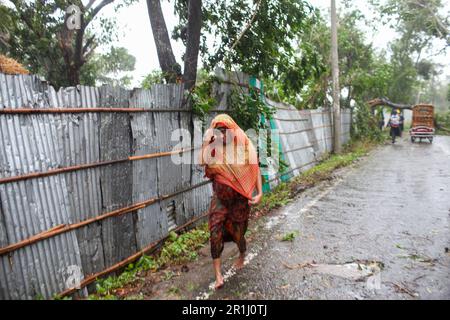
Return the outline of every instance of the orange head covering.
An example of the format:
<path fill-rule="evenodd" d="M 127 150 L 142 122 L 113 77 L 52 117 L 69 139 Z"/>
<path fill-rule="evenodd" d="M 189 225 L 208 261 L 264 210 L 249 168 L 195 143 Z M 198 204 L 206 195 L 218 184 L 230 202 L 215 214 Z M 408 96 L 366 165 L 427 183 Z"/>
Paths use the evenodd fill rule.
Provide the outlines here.
<path fill-rule="evenodd" d="M 205 166 L 206 176 L 218 182 L 229 186 L 246 198 L 251 199 L 258 177 L 260 173 L 256 151 L 251 141 L 241 128 L 235 122 L 229 115 L 224 114 L 220 114 L 213 119 L 210 127 L 206 132 L 201 154 L 201 159 L 200 163 Z M 225 140 L 216 128 L 222 128 L 226 129 L 225 136 Z"/>

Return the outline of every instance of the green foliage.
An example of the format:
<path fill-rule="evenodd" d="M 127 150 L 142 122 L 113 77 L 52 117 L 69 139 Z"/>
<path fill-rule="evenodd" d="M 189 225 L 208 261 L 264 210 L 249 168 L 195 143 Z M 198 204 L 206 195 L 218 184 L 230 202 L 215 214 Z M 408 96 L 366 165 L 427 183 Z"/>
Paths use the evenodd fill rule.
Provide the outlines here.
<path fill-rule="evenodd" d="M 443 2 L 440 0 L 419 1 L 415 0 L 390 0 L 382 2 L 378 0 L 372 0 L 371 2 L 378 7 L 382 16 L 386 22 L 390 22 L 395 21 L 396 23 L 391 25 L 396 31 L 400 33 L 402 38 L 409 40 L 408 51 L 412 50 L 418 52 L 424 49 L 431 49 L 433 45 L 432 40 L 437 39 L 442 40 L 442 46 L 444 47 L 450 44 L 450 22 L 443 12 Z"/>
<path fill-rule="evenodd" d="M 299 234 L 299 232 L 297 231 L 292 231 L 294 232 L 289 232 L 282 236 L 281 241 L 288 242 L 293 242 L 295 239 Z"/>
<path fill-rule="evenodd" d="M 251 0 L 233 0 L 229 1 L 213 0 L 204 0 L 202 4 L 203 18 L 201 44 L 201 55 L 205 69 L 212 70 L 217 66 L 222 66 L 228 69 L 232 66 L 245 72 L 259 77 L 278 76 L 293 60 L 293 54 L 297 49 L 296 37 L 313 23 L 318 13 L 308 2 L 301 0 L 261 0 L 255 19 L 248 30 L 235 45 L 234 50 L 230 50 L 246 26 L 256 10 L 256 2 Z M 173 31 L 173 38 L 185 41 L 187 2 L 183 0 L 176 0 L 175 5 L 175 11 L 179 19 L 179 23 Z M 209 36 L 214 36 L 215 40 L 212 46 L 208 42 Z"/>
<path fill-rule="evenodd" d="M 419 82 L 419 77 L 428 82 L 436 73 L 436 65 L 431 61 L 420 58 L 427 53 L 429 57 L 446 51 L 450 43 L 450 22 L 448 12 L 446 14 L 442 0 L 421 1 L 411 0 L 391 0 L 385 1 L 371 0 L 381 15 L 383 22 L 388 23 L 397 31 L 399 37 L 389 45 L 392 54 L 391 61 L 393 77 L 389 83 L 389 88 L 388 96 L 393 100 L 403 103 L 415 103 L 416 93 L 424 84 Z M 432 84 L 427 90 L 434 90 Z"/>
<path fill-rule="evenodd" d="M 447 91 L 446 98 L 449 103 L 450 101 L 450 84 L 448 84 L 447 87 Z"/>
<path fill-rule="evenodd" d="M 63 297 L 61 297 L 61 296 L 57 294 L 53 296 L 53 300 L 72 300 L 72 297 L 67 296 Z M 40 300 L 44 300 L 43 296 L 42 298 L 38 299 Z"/>
<path fill-rule="evenodd" d="M 34 298 L 34 300 L 45 300 L 44 296 L 43 295 L 39 293 L 40 294 L 37 294 Z"/>
<path fill-rule="evenodd" d="M 270 210 L 281 207 L 287 204 L 291 201 L 291 191 L 287 183 L 281 183 L 272 190 L 272 191 L 264 195 L 260 202 L 257 206 L 258 209 L 262 209 L 270 211 Z"/>
<path fill-rule="evenodd" d="M 197 259 L 197 254 L 196 250 L 202 247 L 209 238 L 209 232 L 204 228 L 202 229 L 195 229 L 189 232 L 178 235 L 173 232 L 170 233 L 169 238 L 165 246 L 161 251 L 158 261 L 159 265 L 162 266 L 168 264 L 179 264 L 191 261 Z"/>
<path fill-rule="evenodd" d="M 124 271 L 117 276 L 113 275 L 102 279 L 98 279 L 96 283 L 96 294 L 90 295 L 88 299 L 97 300 L 99 299 L 114 300 L 118 298 L 114 295 L 114 291 L 140 279 L 140 275 L 144 272 L 149 271 L 154 272 L 170 264 L 181 264 L 198 259 L 197 250 L 202 247 L 209 238 L 209 233 L 207 224 L 203 224 L 197 228 L 185 233 L 179 235 L 174 232 L 169 233 L 167 240 L 158 255 L 154 256 L 143 255 L 136 263 L 131 263 L 126 266 Z M 175 274 L 166 271 L 165 276 L 166 280 L 172 278 Z"/>
<path fill-rule="evenodd" d="M 173 295 L 179 295 L 181 291 L 180 290 L 178 287 L 173 286 L 168 289 L 168 293 L 172 294 Z"/>
<path fill-rule="evenodd" d="M 412 53 L 408 51 L 406 47 L 409 40 L 407 39 L 398 39 L 391 44 L 391 48 L 392 54 L 391 61 L 393 77 L 389 82 L 390 87 L 387 95 L 400 103 L 413 103 L 415 99 L 414 88 L 417 84 L 417 78 L 418 74 L 412 57 Z"/>
<path fill-rule="evenodd" d="M 443 135 L 450 135 L 450 112 L 445 112 L 447 113 L 437 113 L 435 116 L 435 121 L 437 125 L 437 133 Z"/>
<path fill-rule="evenodd" d="M 133 269 L 124 271 L 118 276 L 110 276 L 104 279 L 97 280 L 96 285 L 96 293 L 102 297 L 108 297 L 113 295 L 114 290 L 122 287 L 127 284 L 131 283 L 137 280 L 136 275 L 137 277 L 138 269 L 134 268 Z"/>
<path fill-rule="evenodd" d="M 261 123 L 260 116 L 262 115 L 268 120 L 274 112 L 274 109 L 269 106 L 261 100 L 256 90 L 250 88 L 249 93 L 245 93 L 240 87 L 234 87 L 229 94 L 227 103 L 230 111 L 230 115 L 243 130 L 253 129 L 257 131 L 262 128 L 264 128 L 264 124 Z"/>
<path fill-rule="evenodd" d="M 117 38 L 115 19 L 110 17 L 103 17 L 97 14 L 102 8 L 99 1 L 93 2 L 91 7 L 85 7 L 81 1 L 58 0 L 42 1 L 35 0 L 31 1 L 10 1 L 11 6 L 0 5 L 0 37 L 5 45 L 0 45 L 3 53 L 16 59 L 25 65 L 30 72 L 43 76 L 56 87 L 74 85 L 75 74 L 81 71 L 81 67 L 94 57 L 95 48 L 101 45 L 108 46 Z M 82 21 L 83 27 L 72 32 L 68 32 L 65 23 L 65 10 L 72 4 L 76 4 L 85 13 Z M 92 72 L 96 70 L 95 66 L 89 65 L 84 71 L 86 78 L 80 80 L 82 84 L 93 84 Z M 107 3 L 103 4 L 114 6 L 115 10 L 130 4 L 134 0 L 127 0 L 111 4 Z M 92 30 L 95 24 L 96 30 Z M 3 19 L 4 15 L 8 19 Z"/>
<path fill-rule="evenodd" d="M 146 89 L 150 89 L 152 85 L 157 84 L 161 84 L 165 83 L 165 78 L 164 73 L 160 70 L 154 70 L 148 74 L 142 81 L 141 84 L 141 88 Z"/>
<path fill-rule="evenodd" d="M 159 267 L 158 263 L 155 259 L 154 257 L 143 255 L 134 266 L 137 270 L 146 271 L 150 270 L 152 271 L 156 271 Z M 131 266 L 134 264 L 130 264 Z"/>
<path fill-rule="evenodd" d="M 217 104 L 217 102 L 213 95 L 213 84 L 219 81 L 215 76 L 211 76 L 207 74 L 201 73 L 201 76 L 197 78 L 197 83 L 194 89 L 190 94 L 190 98 L 192 103 L 193 112 L 202 119 L 204 119 L 208 112 L 214 108 Z"/>
<path fill-rule="evenodd" d="M 352 137 L 355 139 L 366 139 L 374 141 L 381 141 L 384 139 L 383 132 L 379 129 L 378 118 L 373 116 L 371 112 L 370 107 L 365 102 L 360 102 L 355 109 L 354 123 L 352 127 Z"/>
<path fill-rule="evenodd" d="M 132 77 L 129 75 L 123 73 L 134 71 L 136 59 L 133 55 L 129 54 L 127 49 L 122 47 L 111 47 L 109 52 L 105 54 L 96 54 L 81 68 L 81 82 L 86 85 L 106 84 L 127 87 L 131 84 Z"/>
<path fill-rule="evenodd" d="M 12 19 L 10 11 L 11 9 L 5 6 L 0 3 L 0 53 L 6 53 L 8 50 L 8 41 L 10 37 L 10 31 L 13 27 L 13 19 Z"/>
<path fill-rule="evenodd" d="M 125 297 L 124 300 L 142 300 L 144 299 L 144 295 L 142 293 L 138 293 L 140 294 L 137 294 Z"/>
<path fill-rule="evenodd" d="M 266 212 L 288 204 L 297 193 L 296 190 L 310 187 L 323 180 L 329 179 L 333 171 L 337 169 L 351 164 L 356 160 L 366 154 L 372 147 L 378 143 L 370 140 L 356 140 L 346 145 L 342 154 L 338 155 L 325 156 L 321 162 L 312 168 L 304 172 L 300 175 L 287 182 L 282 182 L 271 191 L 264 194 L 261 201 L 253 210 L 261 212 Z"/>

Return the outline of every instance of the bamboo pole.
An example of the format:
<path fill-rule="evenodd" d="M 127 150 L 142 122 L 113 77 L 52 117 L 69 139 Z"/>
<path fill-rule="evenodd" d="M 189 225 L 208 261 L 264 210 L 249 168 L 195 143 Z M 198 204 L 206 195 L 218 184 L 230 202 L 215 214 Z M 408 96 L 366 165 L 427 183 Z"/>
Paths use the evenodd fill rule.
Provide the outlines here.
<path fill-rule="evenodd" d="M 33 114 L 70 113 L 74 114 L 79 113 L 126 113 L 159 112 L 192 112 L 188 109 L 171 109 L 167 108 L 163 109 L 156 109 L 134 108 L 115 108 L 97 107 L 95 108 L 14 108 L 16 109 L 8 108 L 0 109 L 0 114 Z"/>
<path fill-rule="evenodd" d="M 150 199 L 122 208 L 88 219 L 82 221 L 77 223 L 69 224 L 62 224 L 23 240 L 7 246 L 0 248 L 0 256 L 12 252 L 29 245 L 55 236 L 69 231 L 77 229 L 82 227 L 114 216 L 118 216 L 136 211 L 137 210 L 144 208 L 159 201 L 167 199 L 201 186 L 208 184 L 211 181 L 205 181 L 200 183 L 170 194 Z"/>
<path fill-rule="evenodd" d="M 128 159 L 118 159 L 120 160 L 115 160 L 99 162 L 88 164 L 77 165 L 65 167 L 64 168 L 52 169 L 45 172 L 37 172 L 31 173 L 15 176 L 3 178 L 0 178 L 0 184 L 21 181 L 36 178 L 44 177 L 70 172 L 102 166 L 120 163 L 128 161 Z"/>
<path fill-rule="evenodd" d="M 189 109 L 172 109 L 168 108 L 162 109 L 156 109 L 134 108 L 112 108 L 98 107 L 96 108 L 13 108 L 6 108 L 0 109 L 0 114 L 67 114 L 90 113 L 135 113 L 158 112 L 193 112 Z M 209 112 L 230 112 L 227 110 L 220 110 L 214 109 Z"/>
<path fill-rule="evenodd" d="M 154 153 L 136 156 L 130 156 L 126 158 L 122 159 L 106 161 L 98 162 L 87 164 L 78 165 L 70 166 L 62 168 L 54 169 L 44 172 L 38 172 L 3 178 L 0 178 L 0 184 L 21 181 L 35 178 L 39 178 L 44 177 L 65 173 L 93 168 L 103 166 L 121 163 L 129 161 L 134 161 L 147 159 L 167 156 L 175 154 L 178 154 L 198 149 L 201 147 L 197 148 L 189 147 L 191 148 L 185 148 L 173 150 L 171 151 Z"/>

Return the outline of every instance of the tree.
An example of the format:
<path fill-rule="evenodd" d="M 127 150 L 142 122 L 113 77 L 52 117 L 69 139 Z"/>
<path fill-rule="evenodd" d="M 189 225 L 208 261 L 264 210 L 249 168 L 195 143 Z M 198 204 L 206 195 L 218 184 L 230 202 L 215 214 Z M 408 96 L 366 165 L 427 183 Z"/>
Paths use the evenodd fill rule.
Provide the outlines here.
<path fill-rule="evenodd" d="M 395 29 L 400 34 L 404 41 L 405 47 L 408 51 L 417 53 L 417 62 L 423 50 L 427 49 L 432 50 L 433 39 L 438 39 L 443 41 L 443 49 L 446 49 L 450 44 L 450 24 L 449 17 L 442 14 L 443 4 L 441 0 L 389 0 L 382 4 L 377 0 L 371 0 L 379 10 L 382 17 L 389 22 L 396 21 L 392 25 Z"/>
<path fill-rule="evenodd" d="M 188 7 L 188 15 L 186 45 L 186 52 L 184 58 L 184 68 L 183 81 L 185 84 L 185 90 L 191 91 L 194 86 L 196 81 L 197 71 L 198 58 L 200 43 L 200 36 L 202 21 L 202 0 L 189 0 Z"/>
<path fill-rule="evenodd" d="M 399 33 L 399 38 L 394 41 L 390 46 L 392 56 L 391 61 L 393 77 L 390 83 L 389 95 L 392 99 L 406 103 L 413 103 L 417 98 L 414 92 L 419 92 L 422 85 L 419 80 L 419 76 L 423 79 L 427 80 L 431 77 L 433 73 L 429 59 L 432 56 L 446 51 L 450 44 L 450 27 L 449 16 L 442 13 L 443 5 L 441 0 L 389 0 L 381 5 L 379 0 L 371 0 L 372 4 L 378 9 L 383 20 L 390 23 L 393 28 Z M 423 59 L 423 54 L 428 54 L 428 58 Z"/>
<path fill-rule="evenodd" d="M 111 47 L 109 52 L 102 54 L 94 54 L 92 58 L 85 64 L 81 70 L 80 78 L 85 85 L 110 84 L 110 85 L 128 87 L 131 83 L 132 77 L 125 73 L 134 70 L 136 59 L 133 55 L 129 54 L 127 49 L 122 47 Z"/>
<path fill-rule="evenodd" d="M 9 35 L 7 53 L 27 65 L 32 72 L 43 75 L 53 84 L 58 87 L 80 84 L 82 67 L 93 57 L 96 47 L 110 43 L 115 34 L 113 20 L 99 17 L 99 13 L 107 6 L 115 3 L 116 11 L 134 0 L 117 1 L 113 0 L 91 0 L 85 6 L 81 0 L 61 0 L 43 1 L 37 0 L 31 1 L 9 0 L 13 8 L 8 8 L 10 17 L 13 22 Z M 74 3 L 80 10 L 80 25 L 73 30 L 69 29 L 66 22 L 70 19 L 73 12 L 66 13 L 67 8 Z M 103 32 L 98 36 L 88 30 L 95 19 L 100 23 Z"/>
<path fill-rule="evenodd" d="M 0 3 L 0 52 L 6 52 L 8 49 L 8 43 L 10 36 L 9 30 L 12 28 L 13 24 L 10 14 L 10 9 L 6 7 Z"/>
<path fill-rule="evenodd" d="M 290 70 L 289 66 L 299 62 L 295 55 L 298 45 L 297 40 L 300 34 L 313 25 L 313 21 L 318 17 L 318 12 L 304 0 L 258 0 L 254 1 L 246 0 L 233 0 L 229 1 L 215 0 L 176 0 L 174 6 L 179 22 L 172 32 L 172 37 L 183 42 L 187 48 L 183 58 L 185 64 L 183 81 L 190 87 L 194 82 L 197 67 L 194 59 L 200 54 L 205 68 L 208 72 L 218 66 L 239 69 L 247 73 L 262 77 L 272 77 L 277 80 L 284 70 Z M 168 33 L 161 12 L 158 8 L 159 0 L 147 0 L 151 24 L 157 50 L 168 53 L 159 59 L 161 68 L 164 74 L 170 74 L 165 80 L 173 80 L 178 71 L 171 68 L 174 64 L 172 57 L 169 36 L 160 35 Z M 211 41 L 212 36 L 215 40 L 211 47 Z"/>
<path fill-rule="evenodd" d="M 157 51 L 158 58 L 161 69 L 167 82 L 172 83 L 181 75 L 181 66 L 176 61 L 171 44 L 161 7 L 160 0 L 147 0 L 147 5 L 150 22 Z"/>
<path fill-rule="evenodd" d="M 205 69 L 212 70 L 217 66 L 234 67 L 250 74 L 261 77 L 271 77 L 278 80 L 280 75 L 296 62 L 296 52 L 299 44 L 297 39 L 313 25 L 319 14 L 308 2 L 301 0 L 278 0 L 242 1 L 234 0 L 230 1 L 210 0 L 205 4 L 204 23 L 205 34 L 202 40 L 202 51 Z M 208 47 L 207 39 L 209 35 L 214 35 L 217 40 L 213 47 Z"/>
<path fill-rule="evenodd" d="M 150 89 L 153 84 L 155 84 L 164 83 L 165 79 L 163 72 L 160 70 L 154 70 L 148 74 L 142 81 L 141 83 L 141 87 L 145 89 Z"/>
<path fill-rule="evenodd" d="M 450 84 L 448 84 L 447 87 L 447 92 L 446 97 L 448 102 L 450 102 Z"/>

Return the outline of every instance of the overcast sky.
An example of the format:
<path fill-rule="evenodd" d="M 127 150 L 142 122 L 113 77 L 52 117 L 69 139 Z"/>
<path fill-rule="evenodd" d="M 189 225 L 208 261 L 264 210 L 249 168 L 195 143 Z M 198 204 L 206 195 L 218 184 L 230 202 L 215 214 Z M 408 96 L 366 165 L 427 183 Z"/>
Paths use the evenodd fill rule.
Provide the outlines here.
<path fill-rule="evenodd" d="M 103 15 L 116 16 L 119 30 L 119 39 L 114 45 L 126 47 L 130 53 L 136 57 L 136 68 L 133 74 L 133 86 L 138 86 L 144 76 L 154 69 L 159 69 L 156 51 L 152 34 L 145 0 L 139 0 L 134 4 L 126 8 L 120 10 L 119 13 L 114 13 L 112 8 L 105 8 Z M 396 33 L 388 27 L 379 24 L 376 31 L 365 25 L 360 26 L 366 32 L 368 41 L 370 40 L 377 49 L 386 49 L 389 42 L 396 38 Z M 174 15 L 172 4 L 166 0 L 162 0 L 162 7 L 168 29 L 171 31 L 178 21 Z M 368 18 L 375 18 L 372 10 L 365 0 L 354 0 L 355 7 L 359 8 Z M 443 75 L 450 75 L 450 52 L 446 55 L 435 58 L 436 62 L 446 65 Z M 311 3 L 321 9 L 325 15 L 329 13 L 330 0 L 310 0 Z M 180 43 L 172 40 L 173 49 L 177 59 L 181 64 L 181 56 L 184 51 L 184 46 Z M 450 8 L 450 3 L 447 3 L 447 8 Z M 338 6 L 339 9 L 339 0 L 337 0 Z"/>

